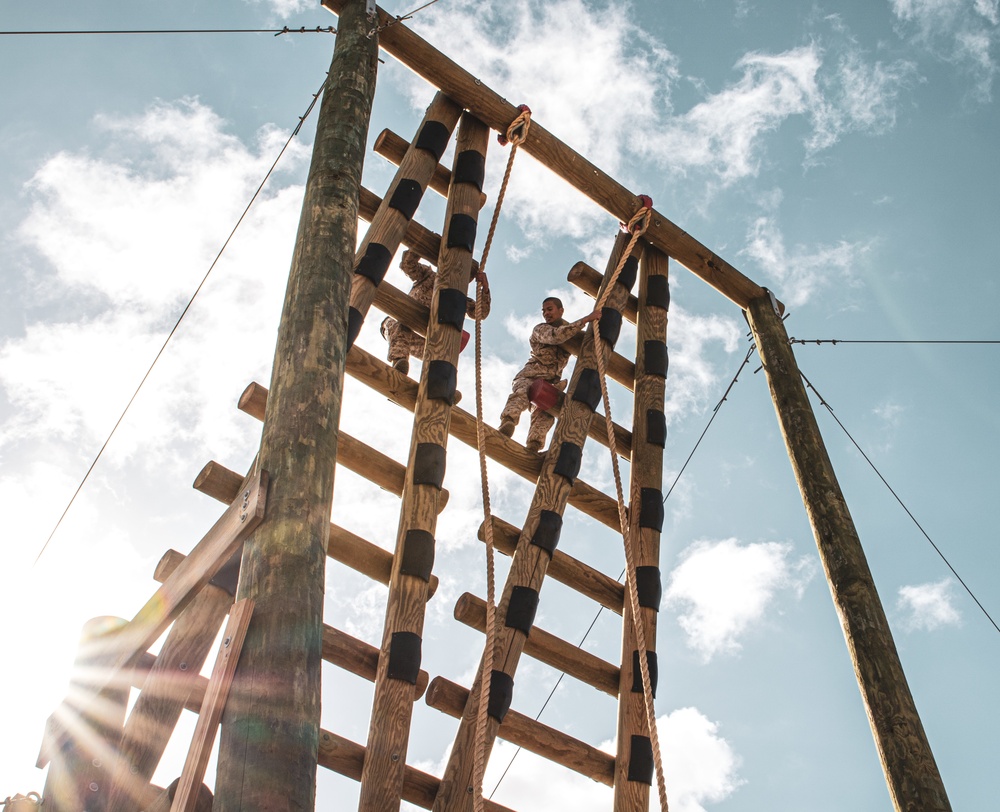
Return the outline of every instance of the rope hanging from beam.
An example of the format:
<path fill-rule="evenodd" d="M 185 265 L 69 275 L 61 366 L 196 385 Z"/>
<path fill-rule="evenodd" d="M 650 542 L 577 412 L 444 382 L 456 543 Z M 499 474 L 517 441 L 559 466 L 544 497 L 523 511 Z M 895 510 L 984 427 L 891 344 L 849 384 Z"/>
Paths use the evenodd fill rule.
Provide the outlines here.
<path fill-rule="evenodd" d="M 485 766 L 485 751 L 488 702 L 495 655 L 495 631 L 496 621 L 494 545 L 486 455 L 482 383 L 482 337 L 483 283 L 486 265 L 518 147 L 526 140 L 531 121 L 531 112 L 527 105 L 519 105 L 519 114 L 510 125 L 505 134 L 498 134 L 498 140 L 501 145 L 511 144 L 511 148 L 479 266 L 477 277 L 475 321 L 475 357 L 477 444 L 480 468 L 484 517 L 484 537 L 486 552 L 487 597 L 486 606 L 486 640 L 480 678 L 475 740 L 473 805 L 475 812 L 482 812 L 484 806 L 482 788 Z"/>
<path fill-rule="evenodd" d="M 634 554 L 632 543 L 629 518 L 625 505 L 614 430 L 606 379 L 606 365 L 604 355 L 604 346 L 601 340 L 599 322 L 593 324 L 596 357 L 603 401 L 605 421 L 616 489 L 620 526 L 623 539 L 626 562 L 626 593 L 630 606 L 637 648 L 642 654 L 647 651 L 646 636 L 639 603 Z M 661 810 L 667 812 L 668 807 L 661 753 L 659 743 L 648 661 L 648 657 L 641 654 L 637 659 L 641 676 L 643 693 Z M 601 309 L 607 300 L 624 266 L 639 239 L 646 229 L 652 209 L 652 200 L 644 195 L 640 197 L 643 205 L 625 226 L 631 236 L 602 294 L 596 304 L 596 309 Z M 630 498 L 634 510 L 638 502 L 634 486 Z"/>

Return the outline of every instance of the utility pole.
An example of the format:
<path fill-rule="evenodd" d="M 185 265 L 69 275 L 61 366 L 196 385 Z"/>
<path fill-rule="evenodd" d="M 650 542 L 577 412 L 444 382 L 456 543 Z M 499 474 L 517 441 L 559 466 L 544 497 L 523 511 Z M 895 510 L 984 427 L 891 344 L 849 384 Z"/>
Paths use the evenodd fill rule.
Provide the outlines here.
<path fill-rule="evenodd" d="M 253 598 L 255 609 L 223 720 L 214 808 L 216 812 L 310 810 L 314 809 L 321 702 L 321 651 L 325 570 L 347 344 L 348 304 L 355 257 L 359 193 L 376 75 L 378 48 L 375 17 L 367 13 L 366 0 L 348 0 L 341 14 L 335 49 L 320 108 L 316 137 L 277 341 L 258 465 L 270 475 L 267 515 L 262 527 L 245 543 L 237 598 Z"/>
<path fill-rule="evenodd" d="M 917 712 L 860 540 L 822 439 L 783 323 L 769 294 L 751 301 L 746 312 L 762 362 L 786 446 L 820 553 L 823 566 L 841 622 L 893 804 L 899 812 L 950 812 L 951 808 L 931 749 Z"/>

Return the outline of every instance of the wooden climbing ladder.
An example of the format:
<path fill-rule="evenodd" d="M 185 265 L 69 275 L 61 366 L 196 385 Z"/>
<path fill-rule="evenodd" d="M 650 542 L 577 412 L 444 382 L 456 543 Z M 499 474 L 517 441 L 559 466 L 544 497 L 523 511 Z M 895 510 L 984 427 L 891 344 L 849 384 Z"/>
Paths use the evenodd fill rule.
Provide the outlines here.
<path fill-rule="evenodd" d="M 576 357 L 548 451 L 540 457 L 488 426 L 483 432 L 487 457 L 536 485 L 530 508 L 520 527 L 496 515 L 490 520 L 495 545 L 512 563 L 498 603 L 494 659 L 479 662 L 489 690 L 485 739 L 477 741 L 478 683 L 462 686 L 421 669 L 425 607 L 438 587 L 434 558 L 437 519 L 449 499 L 443 485 L 449 439 L 477 447 L 477 417 L 456 405 L 457 365 L 483 195 L 484 172 L 490 129 L 504 133 L 519 111 L 384 11 L 371 18 L 361 0 L 322 0 L 341 19 L 270 387 L 251 382 L 238 407 L 264 422 L 261 452 L 246 476 L 210 461 L 196 478 L 195 488 L 227 505 L 219 521 L 186 556 L 169 550 L 154 575 L 163 583 L 130 622 L 89 628 L 71 690 L 46 730 L 38 764 L 49 764 L 45 810 L 299 810 L 313 807 L 318 766 L 360 782 L 360 809 L 376 812 L 398 809 L 402 801 L 437 811 L 467 810 L 479 803 L 473 774 L 477 745 L 489 751 L 497 736 L 613 788 L 615 812 L 647 810 L 656 762 L 639 667 L 645 663 L 655 689 L 667 363 L 668 261 L 674 259 L 747 312 L 844 626 L 896 808 L 949 809 L 854 530 L 799 381 L 776 299 L 655 210 L 626 258 L 627 233 L 616 240 L 604 274 L 577 262 L 567 279 L 605 304 L 599 330 L 605 360 L 598 364 L 594 329 L 567 344 Z M 607 447 L 598 367 L 634 393 L 631 426 L 612 426 L 617 454 L 630 461 L 627 522 L 634 553 L 635 602 L 624 584 L 558 547 L 564 514 L 569 508 L 618 531 L 619 501 L 580 479 L 580 461 L 588 437 Z M 612 755 L 517 712 L 517 665 L 525 653 L 618 700 L 617 751 Z M 439 88 L 412 140 L 385 131 L 375 148 L 399 167 L 383 198 L 361 187 L 357 132 L 363 148 L 379 46 Z M 621 660 L 608 662 L 534 625 L 547 575 L 622 617 Z M 327 555 L 388 587 L 382 638 L 375 646 L 322 623 L 323 563 Z M 338 429 L 340 388 L 344 372 L 413 414 L 410 448 L 405 466 Z M 392 552 L 337 525 L 333 489 L 334 461 L 400 497 L 399 523 Z M 624 223 L 635 214 L 640 199 L 534 122 L 522 148 Z M 370 725 L 364 745 L 320 728 L 318 690 L 320 659 L 374 682 Z M 373 306 L 426 338 L 419 383 L 397 372 L 354 343 Z M 440 779 L 407 763 L 413 704 L 423 696 L 428 705 L 460 720 L 450 756 Z M 182 711 L 205 709 L 185 772 L 169 788 L 149 784 Z M 439 269 L 430 308 L 383 280 L 401 244 Z M 288 439 L 312 420 L 319 440 L 306 463 L 322 471 L 296 486 Z M 227 631 L 212 682 L 197 676 L 227 615 L 250 620 L 242 655 L 231 649 L 243 632 Z M 221 729 L 219 769 L 214 794 L 203 783 L 204 751 L 213 736 L 230 677 L 234 680 Z M 440 235 L 417 223 L 413 215 L 428 188 L 448 199 Z M 488 607 L 480 597 L 466 592 L 456 602 L 455 618 L 485 632 Z M 299 320 L 303 312 L 324 314 L 323 365 L 313 368 L 315 327 Z M 334 155 L 326 130 L 334 120 L 352 128 L 352 147 Z M 614 351 L 622 318 L 636 325 L 635 354 Z M 371 223 L 359 246 L 351 232 L 357 214 Z M 316 410 L 293 427 L 285 423 L 305 403 Z M 454 133 L 455 151 L 450 169 L 439 164 Z M 134 685 L 140 696 L 126 717 L 126 697 Z M 334 229 L 320 219 L 335 208 L 339 218 Z M 148 647 L 169 630 L 157 656 Z M 645 652 L 636 641 L 637 623 L 645 633 Z M 484 798 L 485 809 L 505 808 Z"/>

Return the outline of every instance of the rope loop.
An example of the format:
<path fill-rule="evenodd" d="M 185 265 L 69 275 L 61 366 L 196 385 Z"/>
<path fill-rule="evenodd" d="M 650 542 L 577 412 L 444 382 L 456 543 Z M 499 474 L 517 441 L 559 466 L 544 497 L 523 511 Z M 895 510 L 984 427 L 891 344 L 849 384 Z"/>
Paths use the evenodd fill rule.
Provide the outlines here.
<path fill-rule="evenodd" d="M 638 197 L 642 205 L 625 226 L 625 230 L 634 235 L 642 235 L 646 230 L 648 226 L 653 204 L 651 198 L 646 195 L 639 195 Z"/>
<path fill-rule="evenodd" d="M 524 143 L 526 140 L 531 121 L 531 109 L 525 104 L 518 105 L 519 114 L 510 125 L 505 134 L 498 134 L 497 138 L 498 142 L 501 146 L 505 146 L 509 143 L 516 147 Z"/>

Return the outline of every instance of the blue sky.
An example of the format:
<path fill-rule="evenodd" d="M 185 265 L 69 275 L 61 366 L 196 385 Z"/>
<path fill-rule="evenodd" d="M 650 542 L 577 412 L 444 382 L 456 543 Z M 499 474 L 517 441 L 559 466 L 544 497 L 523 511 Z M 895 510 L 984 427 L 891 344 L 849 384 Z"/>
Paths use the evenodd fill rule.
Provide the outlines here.
<path fill-rule="evenodd" d="M 0 555 L 6 586 L 0 625 L 8 695 L 0 704 L 4 730 L 0 796 L 41 788 L 44 776 L 32 767 L 45 716 L 63 696 L 79 628 L 94 615 L 132 616 L 154 587 L 152 567 L 166 548 L 189 551 L 220 511 L 188 485 L 208 459 L 244 471 L 259 440 L 259 426 L 235 407 L 250 380 L 266 383 L 315 121 L 308 121 L 227 249 L 38 565 L 31 564 L 144 372 L 324 76 L 334 40 L 325 34 L 179 36 L 4 36 L 0 42 L 0 269 L 0 501 L 9 537 Z M 528 103 L 541 123 L 786 303 L 788 334 L 801 339 L 997 340 L 1000 191 L 996 0 L 885 0 L 835 3 L 757 2 L 619 3 L 439 0 L 409 24 L 513 103 Z M 659 621 L 660 685 L 656 703 L 673 810 L 883 810 L 890 805 L 851 666 L 759 366 L 750 360 L 667 502 L 662 547 L 665 597 Z M 995 460 L 1000 442 L 996 345 L 814 344 L 794 348 L 803 372 L 993 617 L 1000 617 Z M 823 406 L 814 400 L 822 431 L 862 540 L 917 704 L 954 809 L 992 809 L 1000 637 Z M 590 300 L 565 281 L 578 259 L 602 269 L 618 223 L 524 156 L 519 157 L 488 266 L 495 306 L 485 326 L 487 420 L 495 423 L 542 296 L 557 291 L 572 317 L 588 312 Z M 740 310 L 676 263 L 672 266 L 666 493 L 750 348 Z M 424 668 L 469 685 L 483 641 L 450 617 L 461 592 L 485 593 L 474 454 L 455 440 L 449 448 L 449 507 L 439 520 L 437 569 L 442 585 L 428 607 Z M 8 4 L 0 14 L 2 30 L 326 27 L 337 18 L 302 0 L 114 4 Z M 609 808 L 604 788 L 521 753 L 493 797 L 515 809 Z M 331 563 L 325 621 L 371 642 L 380 639 L 386 589 Z M 391 548 L 399 501 L 345 470 L 337 473 L 333 520 Z M 349 380 L 343 428 L 398 460 L 406 457 L 410 416 Z M 595 745 L 609 745 L 615 733 L 614 702 L 567 677 L 541 719 Z M 388 56 L 381 69 L 370 139 L 389 126 L 409 140 L 433 91 Z M 327 668 L 322 726 L 364 743 L 371 686 Z M 616 577 L 623 565 L 620 538 L 569 510 L 564 549 Z M 537 625 L 577 643 L 597 608 L 556 583 L 545 584 Z M 456 724 L 420 702 L 415 707 L 409 762 L 439 773 Z M 559 675 L 525 657 L 518 671 L 514 708 L 534 717 Z M 491 466 L 495 512 L 520 525 L 531 485 Z M 612 662 L 619 658 L 619 618 L 603 613 L 584 645 Z M 322 773 L 319 802 L 351 805 L 355 783 Z M 588 447 L 581 477 L 613 493 L 608 459 Z M 394 168 L 370 152 L 364 183 L 383 194 Z M 185 747 L 178 737 L 155 780 L 164 785 L 178 774 Z M 439 232 L 444 205 L 429 192 L 416 219 Z M 487 188 L 492 206 L 506 154 L 492 144 Z M 495 749 L 486 786 L 493 786 L 514 751 L 504 743 Z M 371 318 L 358 343 L 380 356 L 385 347 Z M 613 387 L 613 412 L 627 422 L 629 393 Z M 471 354 L 460 372 L 460 389 L 473 392 Z M 385 3 L 392 14 L 421 4 Z"/>

